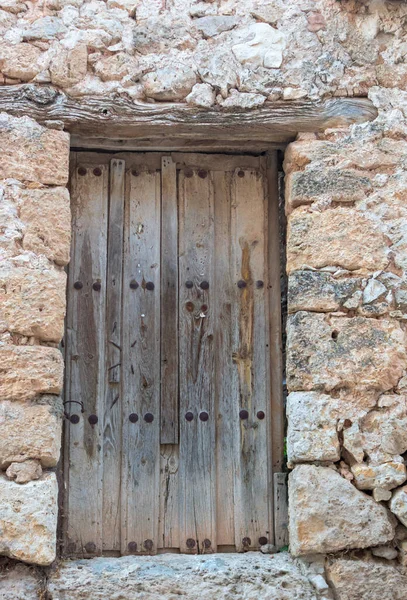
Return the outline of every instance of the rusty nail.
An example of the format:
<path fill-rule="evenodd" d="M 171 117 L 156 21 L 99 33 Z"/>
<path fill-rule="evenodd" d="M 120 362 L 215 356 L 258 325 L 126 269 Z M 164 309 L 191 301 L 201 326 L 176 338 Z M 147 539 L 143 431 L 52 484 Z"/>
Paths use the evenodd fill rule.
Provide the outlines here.
<path fill-rule="evenodd" d="M 246 288 L 247 286 L 247 285 L 246 281 L 242 280 L 239 280 L 237 284 L 237 286 L 241 289 Z"/>
<path fill-rule="evenodd" d="M 190 178 L 193 176 L 193 172 L 192 169 L 188 168 L 187 167 L 184 171 L 184 173 L 185 177 Z"/>
<path fill-rule="evenodd" d="M 146 550 L 152 550 L 153 546 L 153 541 L 150 539 L 148 539 L 144 541 L 143 545 Z"/>
<path fill-rule="evenodd" d="M 207 171 L 202 169 L 198 171 L 198 176 L 203 179 L 207 177 Z"/>
<path fill-rule="evenodd" d="M 263 288 L 264 286 L 264 282 L 262 280 L 258 280 L 256 283 L 256 287 L 259 289 Z"/>
<path fill-rule="evenodd" d="M 139 176 L 139 172 L 137 170 L 133 169 L 132 171 L 132 175 L 135 177 Z"/>
<path fill-rule="evenodd" d="M 187 412 L 185 415 L 185 419 L 190 422 L 191 421 L 193 420 L 194 416 L 192 412 Z"/>
<path fill-rule="evenodd" d="M 257 414 L 257 418 L 261 420 L 262 420 L 265 418 L 265 414 L 264 411 L 258 411 Z"/>
<path fill-rule="evenodd" d="M 268 538 L 264 536 L 260 537 L 258 541 L 261 546 L 262 546 L 268 543 Z"/>
<path fill-rule="evenodd" d="M 201 289 L 205 290 L 209 289 L 209 282 L 207 281 L 202 281 L 200 285 Z"/>
<path fill-rule="evenodd" d="M 89 542 L 85 545 L 85 549 L 87 553 L 95 553 L 96 551 L 96 546 L 93 542 Z"/>
<path fill-rule="evenodd" d="M 132 413 L 129 415 L 129 419 L 131 423 L 135 423 L 137 422 L 139 418 L 137 414 L 136 413 Z"/>
<path fill-rule="evenodd" d="M 211 546 L 211 541 L 208 539 L 204 539 L 203 544 L 204 548 L 210 548 Z"/>
<path fill-rule="evenodd" d="M 75 289 L 79 290 L 83 288 L 83 283 L 80 281 L 76 281 L 73 286 Z"/>
<path fill-rule="evenodd" d="M 146 285 L 146 289 L 150 291 L 154 290 L 155 286 L 153 282 L 147 282 Z"/>
<path fill-rule="evenodd" d="M 99 282 L 94 282 L 92 286 L 95 291 L 100 291 L 101 289 L 101 283 Z"/>
<path fill-rule="evenodd" d="M 129 283 L 131 289 L 136 289 L 140 286 L 139 285 L 136 280 L 135 281 L 134 279 L 130 281 L 130 285 Z"/>
<path fill-rule="evenodd" d="M 241 178 L 243 178 L 245 176 L 245 172 L 243 170 L 239 170 L 238 172 L 238 176 Z"/>
<path fill-rule="evenodd" d="M 242 540 L 242 545 L 248 547 L 246 546 L 251 546 L 251 539 L 248 537 L 244 537 Z"/>
<path fill-rule="evenodd" d="M 194 310 L 194 306 L 193 302 L 188 301 L 185 305 L 187 311 L 192 312 Z"/>
<path fill-rule="evenodd" d="M 137 550 L 137 543 L 133 541 L 128 543 L 128 551 L 131 553 L 135 553 Z"/>
<path fill-rule="evenodd" d="M 80 419 L 79 415 L 75 414 L 74 414 L 70 416 L 69 419 L 72 424 L 78 424 L 80 420 Z"/>
<path fill-rule="evenodd" d="M 239 415 L 240 419 L 244 420 L 248 419 L 249 414 L 247 410 L 243 409 L 241 411 L 240 409 Z"/>
<path fill-rule="evenodd" d="M 204 422 L 208 421 L 209 417 L 208 413 L 204 411 L 199 414 L 199 416 L 200 420 Z"/>
<path fill-rule="evenodd" d="M 189 537 L 186 541 L 186 544 L 187 548 L 191 549 L 195 547 L 196 543 L 194 539 L 190 538 Z"/>
<path fill-rule="evenodd" d="M 79 167 L 78 170 L 78 174 L 82 176 L 86 175 L 87 171 L 86 168 L 82 167 Z"/>
<path fill-rule="evenodd" d="M 93 171 L 93 174 L 96 176 L 101 176 L 102 172 L 103 171 L 99 168 L 95 168 Z"/>
<path fill-rule="evenodd" d="M 187 282 L 186 280 L 185 286 L 189 289 L 191 289 L 193 286 L 194 285 L 192 281 L 188 280 Z"/>
<path fill-rule="evenodd" d="M 92 425 L 94 425 L 98 423 L 98 419 L 97 415 L 90 415 L 88 418 L 88 422 Z"/>
<path fill-rule="evenodd" d="M 154 415 L 151 413 L 146 413 L 144 417 L 144 420 L 148 423 L 152 423 L 154 419 Z"/>

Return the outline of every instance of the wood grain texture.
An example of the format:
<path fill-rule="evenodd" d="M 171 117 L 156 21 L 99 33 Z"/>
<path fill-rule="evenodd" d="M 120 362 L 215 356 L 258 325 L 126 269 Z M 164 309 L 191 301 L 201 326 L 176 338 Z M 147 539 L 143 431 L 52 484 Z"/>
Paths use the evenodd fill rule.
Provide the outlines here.
<path fill-rule="evenodd" d="M 288 474 L 280 472 L 281 473 L 274 473 L 274 513 L 275 535 L 275 545 L 278 550 L 288 545 L 289 541 L 288 528 L 288 497 L 287 480 Z"/>
<path fill-rule="evenodd" d="M 129 542 L 137 544 L 137 553 L 156 553 L 158 540 L 160 447 L 159 443 L 160 427 L 160 191 L 160 171 L 134 170 L 127 172 L 125 223 L 123 301 L 123 318 L 126 325 L 123 329 L 122 344 L 123 366 L 123 453 L 122 476 L 122 535 L 121 548 L 122 554 L 135 553 L 128 547 Z M 130 414 L 138 414 L 138 421 L 132 423 L 129 419 Z M 147 413 L 153 416 L 152 422 L 145 421 Z M 137 290 L 130 287 L 131 282 L 138 282 Z M 155 289 L 149 289 L 151 283 Z"/>
<path fill-rule="evenodd" d="M 54 120 L 62 122 L 67 132 L 94 137 L 162 139 L 169 135 L 191 139 L 203 139 L 254 140 L 273 141 L 274 137 L 290 139 L 298 132 L 318 131 L 333 127 L 345 127 L 351 124 L 373 120 L 377 115 L 377 111 L 369 100 L 364 98 L 335 98 L 320 102 L 298 101 L 266 103 L 263 107 L 248 111 L 228 111 L 216 109 L 199 109 L 186 104 L 166 103 L 136 103 L 125 98 L 88 97 L 84 100 L 70 98 L 54 87 L 32 84 L 0 86 L 0 110 L 16 116 L 29 116 L 41 123 Z"/>
<path fill-rule="evenodd" d="M 179 446 L 175 444 L 161 445 L 160 455 L 160 499 L 159 540 L 158 547 L 165 549 L 179 549 L 180 545 L 179 526 Z"/>
<path fill-rule="evenodd" d="M 101 165 L 101 176 L 95 176 L 89 165 L 74 158 L 71 183 L 73 222 L 73 241 L 68 283 L 69 297 L 66 336 L 66 352 L 67 374 L 65 395 L 67 413 L 80 416 L 77 424 L 66 422 L 66 453 L 69 466 L 66 483 L 67 499 L 65 506 L 67 521 L 65 553 L 80 556 L 87 556 L 102 553 L 103 526 L 102 517 L 103 439 L 103 405 L 105 385 L 105 339 L 104 332 L 108 207 L 108 167 Z M 88 420 L 90 415 L 97 415 L 99 422 L 92 426 Z M 92 284 L 96 281 L 101 282 L 101 292 L 93 290 Z M 77 289 L 73 286 L 77 281 L 83 286 Z M 83 402 L 84 413 L 76 402 Z M 85 170 L 82 175 L 77 172 L 79 167 Z"/>

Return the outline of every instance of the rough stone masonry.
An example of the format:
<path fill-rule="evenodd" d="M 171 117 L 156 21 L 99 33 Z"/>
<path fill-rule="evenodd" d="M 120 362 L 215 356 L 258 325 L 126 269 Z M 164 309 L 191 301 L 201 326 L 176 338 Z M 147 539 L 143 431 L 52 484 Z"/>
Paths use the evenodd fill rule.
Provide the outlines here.
<path fill-rule="evenodd" d="M 122 97 L 138 103 L 167 102 L 168 111 L 182 103 L 205 109 L 253 111 L 277 101 L 318 100 L 333 97 L 369 97 L 379 113 L 374 121 L 312 134 L 301 132 L 285 152 L 289 313 L 287 334 L 288 436 L 290 532 L 290 552 L 295 558 L 289 592 L 283 592 L 283 579 L 264 598 L 314 598 L 402 600 L 407 599 L 407 351 L 406 346 L 407 288 L 407 1 L 397 0 L 0 0 L 0 83 L 9 86 L 29 82 L 36 86 L 51 85 L 73 98 Z M 65 266 L 69 261 L 70 219 L 68 184 L 69 138 L 62 121 L 39 124 L 25 116 L 0 115 L 0 469 L 0 555 L 37 566 L 48 566 L 56 559 L 57 487 L 55 469 L 60 456 L 63 362 L 58 346 L 62 337 L 65 306 Z M 88 597 L 70 581 L 82 568 L 88 593 L 98 599 L 98 558 L 90 565 L 63 565 L 45 576 L 41 569 L 7 561 L 0 565 L 0 599 L 42 598 L 48 585 L 48 598 L 65 600 Z M 195 593 L 209 575 L 226 586 L 221 563 L 202 567 L 203 575 L 184 590 L 186 594 Z M 158 584 L 146 597 L 116 584 L 117 598 L 162 598 L 165 593 Z M 260 588 L 243 587 L 235 598 L 258 598 Z M 116 581 L 127 581 L 129 565 L 123 558 L 121 574 Z"/>

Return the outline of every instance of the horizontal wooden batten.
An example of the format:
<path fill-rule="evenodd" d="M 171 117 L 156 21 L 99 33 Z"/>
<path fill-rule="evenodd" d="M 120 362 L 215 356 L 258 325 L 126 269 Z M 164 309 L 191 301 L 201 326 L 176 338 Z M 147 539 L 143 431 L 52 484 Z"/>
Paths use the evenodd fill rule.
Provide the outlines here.
<path fill-rule="evenodd" d="M 228 111 L 219 108 L 199 109 L 186 104 L 172 103 L 152 103 L 134 102 L 125 98 L 108 98 L 87 96 L 85 100 L 71 98 L 51 86 L 42 86 L 31 84 L 0 86 L 0 110 L 15 116 L 30 116 L 40 123 L 55 121 L 68 132 L 82 136 L 117 139 L 162 140 L 168 136 L 191 140 L 227 140 L 231 142 L 240 140 L 289 142 L 297 132 L 312 132 L 334 127 L 342 127 L 374 119 L 378 112 L 367 98 L 333 98 L 321 102 L 303 101 L 289 101 L 267 102 L 260 108 L 247 111 L 239 110 Z"/>

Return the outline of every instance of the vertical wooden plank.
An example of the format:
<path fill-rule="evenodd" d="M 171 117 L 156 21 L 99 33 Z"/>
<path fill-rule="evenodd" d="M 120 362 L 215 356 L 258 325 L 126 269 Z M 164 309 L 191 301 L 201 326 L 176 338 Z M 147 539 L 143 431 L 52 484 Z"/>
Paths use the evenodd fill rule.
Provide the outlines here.
<path fill-rule="evenodd" d="M 215 438 L 215 410 L 213 376 L 214 364 L 214 333 L 213 312 L 216 300 L 214 286 L 214 236 L 213 187 L 211 174 L 204 171 L 198 171 L 187 168 L 179 174 L 179 286 L 180 306 L 179 310 L 180 434 L 180 552 L 197 553 L 216 551 Z M 192 420 L 186 420 L 187 413 L 192 414 Z"/>
<path fill-rule="evenodd" d="M 102 439 L 104 386 L 105 336 L 104 337 L 107 231 L 108 169 L 105 164 L 98 167 L 82 164 L 78 153 L 72 180 L 73 243 L 69 270 L 66 351 L 67 368 L 70 378 L 66 393 L 66 410 L 72 416 L 66 432 L 69 469 L 68 490 L 66 554 L 87 556 L 102 553 L 102 472 L 103 466 Z M 92 426 L 88 420 L 91 414 L 98 416 L 98 423 Z M 100 291 L 93 288 L 94 282 L 101 282 Z M 83 414 L 77 402 L 83 402 Z"/>
<path fill-rule="evenodd" d="M 161 445 L 160 474 L 160 508 L 159 531 L 159 548 L 172 549 L 170 548 L 179 549 L 179 480 L 178 476 L 179 464 L 179 445 L 171 444 Z"/>
<path fill-rule="evenodd" d="M 288 506 L 287 473 L 283 473 L 274 473 L 273 485 L 274 497 L 274 510 L 275 544 L 276 548 L 280 549 L 288 545 Z"/>
<path fill-rule="evenodd" d="M 162 179 L 161 230 L 161 418 L 161 444 L 178 444 L 178 219 L 176 181 L 176 165 L 169 156 L 163 156 L 161 175 Z"/>
<path fill-rule="evenodd" d="M 232 247 L 235 288 L 234 317 L 232 321 L 236 324 L 234 332 L 233 358 L 237 374 L 238 388 L 233 396 L 240 402 L 237 418 L 239 425 L 239 454 L 235 477 L 235 542 L 237 550 L 254 549 L 273 539 L 270 499 L 271 488 L 269 478 L 270 444 L 269 436 L 271 413 L 269 390 L 268 286 L 266 225 L 267 221 L 267 208 L 262 172 L 245 169 L 235 172 L 233 190 L 232 219 Z"/>
<path fill-rule="evenodd" d="M 103 418 L 103 461 L 104 465 L 103 474 L 103 551 L 120 551 L 120 508 L 121 432 L 122 427 L 121 418 L 122 406 L 120 386 L 121 360 L 121 323 L 123 247 L 124 204 L 124 186 L 125 164 L 124 160 L 112 159 L 110 163 L 108 244 L 108 255 L 106 293 L 106 327 L 105 402 Z"/>
<path fill-rule="evenodd" d="M 237 445 L 238 437 L 238 399 L 232 394 L 237 388 L 231 380 L 237 376 L 232 364 L 232 315 L 233 285 L 230 266 L 231 262 L 231 195 L 232 173 L 228 171 L 213 171 L 215 223 L 215 276 L 216 304 L 214 308 L 215 322 L 215 364 L 214 377 L 216 401 L 216 450 L 217 502 L 217 546 L 235 546 L 234 523 L 234 477 L 236 460 L 239 450 Z"/>
<path fill-rule="evenodd" d="M 123 447 L 122 480 L 122 553 L 155 553 L 158 543 L 160 448 L 160 292 L 160 171 L 133 170 L 127 174 L 125 221 L 125 242 L 123 296 L 123 316 L 124 320 L 122 353 L 123 367 Z"/>

